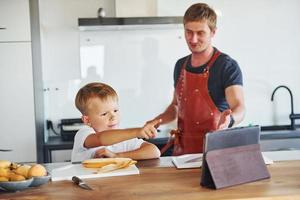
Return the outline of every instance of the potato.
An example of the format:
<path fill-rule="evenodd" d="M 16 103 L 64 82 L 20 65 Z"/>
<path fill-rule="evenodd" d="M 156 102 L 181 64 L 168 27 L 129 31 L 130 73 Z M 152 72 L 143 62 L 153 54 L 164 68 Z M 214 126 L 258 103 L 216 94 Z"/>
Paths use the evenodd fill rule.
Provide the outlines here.
<path fill-rule="evenodd" d="M 27 179 L 23 176 L 18 174 L 11 173 L 13 174 L 10 174 L 9 179 L 11 181 L 21 181 Z"/>
<path fill-rule="evenodd" d="M 0 177 L 9 177 L 10 171 L 10 169 L 8 168 L 0 168 Z"/>
<path fill-rule="evenodd" d="M 12 170 L 14 170 L 21 166 L 22 165 L 14 162 L 12 162 L 10 168 Z"/>
<path fill-rule="evenodd" d="M 0 168 L 9 168 L 11 164 L 11 162 L 6 160 L 0 160 Z"/>
<path fill-rule="evenodd" d="M 39 164 L 36 164 L 34 165 L 29 169 L 28 174 L 28 178 L 35 177 L 43 176 L 47 175 L 47 171 L 46 171 L 45 167 Z"/>
<path fill-rule="evenodd" d="M 0 182 L 5 182 L 10 180 L 6 177 L 1 177 L 0 175 Z"/>
<path fill-rule="evenodd" d="M 32 166 L 26 165 L 22 165 L 20 166 L 16 169 L 14 171 L 15 173 L 23 176 L 26 178 L 28 178 L 28 173 L 31 167 Z"/>

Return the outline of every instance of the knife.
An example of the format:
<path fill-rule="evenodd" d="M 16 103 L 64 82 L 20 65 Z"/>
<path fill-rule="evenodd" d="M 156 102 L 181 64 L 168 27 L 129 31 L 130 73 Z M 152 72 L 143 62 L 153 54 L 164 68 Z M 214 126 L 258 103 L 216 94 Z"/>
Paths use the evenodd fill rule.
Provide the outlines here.
<path fill-rule="evenodd" d="M 92 188 L 88 186 L 85 182 L 78 177 L 77 176 L 73 176 L 72 179 L 73 182 L 80 187 L 87 190 L 94 190 Z"/>

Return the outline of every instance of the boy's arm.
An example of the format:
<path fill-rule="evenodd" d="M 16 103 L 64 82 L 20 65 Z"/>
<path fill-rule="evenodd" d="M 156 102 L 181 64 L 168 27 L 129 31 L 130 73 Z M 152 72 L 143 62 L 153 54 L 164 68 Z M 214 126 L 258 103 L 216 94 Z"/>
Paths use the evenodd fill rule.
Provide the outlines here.
<path fill-rule="evenodd" d="M 137 137 L 137 132 L 140 131 L 140 128 L 132 128 L 130 129 L 117 129 L 104 131 L 89 135 L 85 140 L 84 145 L 87 148 L 91 148 L 101 146 L 108 146 L 117 143 Z"/>
<path fill-rule="evenodd" d="M 136 160 L 151 159 L 155 158 L 159 158 L 161 154 L 160 151 L 154 144 L 146 142 L 142 142 L 144 143 L 137 149 L 132 151 L 117 153 L 117 157 L 123 157 L 130 158 Z"/>
<path fill-rule="evenodd" d="M 84 147 L 89 148 L 91 148 L 101 146 L 107 146 L 121 142 L 127 140 L 134 138 L 145 138 L 147 139 L 155 137 L 157 133 L 155 126 L 157 124 L 161 121 L 159 120 L 155 120 L 150 123 L 147 123 L 144 127 L 140 128 L 120 129 L 108 130 L 101 132 L 93 134 L 91 134 L 86 138 L 84 143 Z"/>
<path fill-rule="evenodd" d="M 94 157 L 97 158 L 109 157 L 110 158 L 118 157 L 129 158 L 136 160 L 149 159 L 157 158 L 160 157 L 160 152 L 158 148 L 153 144 L 147 142 L 143 142 L 140 148 L 136 149 L 136 150 L 118 153 L 114 153 L 105 148 L 97 150 Z"/>

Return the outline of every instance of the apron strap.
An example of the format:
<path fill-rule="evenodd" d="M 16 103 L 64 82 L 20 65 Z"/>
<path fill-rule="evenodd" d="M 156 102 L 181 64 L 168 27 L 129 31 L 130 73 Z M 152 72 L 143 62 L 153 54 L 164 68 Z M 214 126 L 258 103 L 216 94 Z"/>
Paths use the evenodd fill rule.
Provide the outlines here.
<path fill-rule="evenodd" d="M 161 156 L 163 154 L 175 144 L 178 144 L 179 143 L 179 139 L 180 133 L 178 129 L 176 130 L 171 130 L 169 139 L 165 146 L 164 145 L 162 149 L 161 147 L 160 153 L 161 151 Z"/>
<path fill-rule="evenodd" d="M 212 66 L 221 53 L 219 50 L 216 50 L 211 58 L 208 63 L 205 69 L 205 71 L 209 71 L 209 70 Z"/>

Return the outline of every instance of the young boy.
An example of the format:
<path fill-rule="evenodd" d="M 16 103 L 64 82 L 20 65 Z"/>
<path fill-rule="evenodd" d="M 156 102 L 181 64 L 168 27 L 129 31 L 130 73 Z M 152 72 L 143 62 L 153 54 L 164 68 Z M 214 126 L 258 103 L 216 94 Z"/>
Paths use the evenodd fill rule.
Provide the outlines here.
<path fill-rule="evenodd" d="M 113 88 L 103 83 L 94 82 L 86 85 L 79 90 L 76 96 L 75 105 L 82 114 L 82 120 L 86 126 L 78 131 L 75 136 L 72 154 L 72 162 L 81 161 L 92 158 L 111 157 L 109 158 L 118 157 L 128 157 L 136 160 L 143 159 L 150 159 L 160 157 L 160 151 L 155 145 L 138 138 L 145 138 L 147 139 L 155 137 L 156 133 L 155 125 L 156 125 L 161 121 L 159 120 L 147 124 L 141 128 L 117 129 L 119 124 L 120 116 L 118 105 L 118 98 L 117 94 Z"/>

